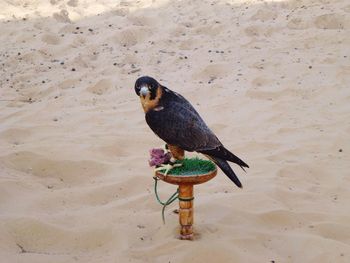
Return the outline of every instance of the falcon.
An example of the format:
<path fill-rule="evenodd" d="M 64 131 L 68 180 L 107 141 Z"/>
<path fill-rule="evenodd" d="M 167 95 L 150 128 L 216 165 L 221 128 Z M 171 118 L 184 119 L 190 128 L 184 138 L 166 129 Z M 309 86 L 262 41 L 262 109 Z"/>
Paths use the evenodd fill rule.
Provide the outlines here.
<path fill-rule="evenodd" d="M 159 84 L 154 78 L 148 76 L 144 76 L 137 79 L 134 88 L 136 93 L 140 98 L 141 104 L 145 113 L 145 118 L 147 123 L 154 133 L 164 141 L 172 156 L 170 165 L 175 163 L 176 160 L 183 160 L 185 151 L 192 152 L 194 151 L 205 155 L 215 163 L 237 186 L 241 188 L 242 184 L 228 163 L 228 161 L 237 164 L 245 171 L 244 168 L 250 168 L 247 164 L 224 147 L 215 134 L 211 131 L 195 109 L 183 96 Z"/>

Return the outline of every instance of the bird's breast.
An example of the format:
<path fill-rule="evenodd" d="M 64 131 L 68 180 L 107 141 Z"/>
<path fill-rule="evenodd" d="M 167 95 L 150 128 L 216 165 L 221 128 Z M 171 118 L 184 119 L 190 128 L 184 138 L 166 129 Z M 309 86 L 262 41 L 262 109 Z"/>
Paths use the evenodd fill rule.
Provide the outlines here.
<path fill-rule="evenodd" d="M 158 107 L 159 101 L 161 99 L 162 95 L 163 92 L 162 92 L 161 88 L 158 88 L 156 93 L 156 97 L 153 99 L 151 99 L 151 95 L 150 93 L 145 96 L 140 96 L 140 100 L 144 111 L 146 113 Z"/>

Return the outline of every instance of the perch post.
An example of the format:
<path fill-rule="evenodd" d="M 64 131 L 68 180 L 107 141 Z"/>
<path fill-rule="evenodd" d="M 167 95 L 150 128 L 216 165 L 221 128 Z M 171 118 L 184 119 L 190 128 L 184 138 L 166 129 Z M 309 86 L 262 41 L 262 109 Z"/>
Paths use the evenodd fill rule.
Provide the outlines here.
<path fill-rule="evenodd" d="M 215 169 L 209 172 L 204 174 L 184 175 L 177 175 L 169 174 L 165 176 L 161 171 L 157 171 L 155 175 L 160 179 L 168 183 L 178 185 L 179 211 L 180 235 L 180 239 L 187 240 L 193 240 L 194 237 L 193 232 L 193 218 L 194 214 L 193 205 L 194 201 L 193 190 L 195 184 L 200 184 L 206 182 L 215 177 L 217 173 L 216 166 Z"/>
<path fill-rule="evenodd" d="M 179 221 L 181 229 L 180 230 L 180 239 L 188 240 L 192 240 L 193 238 L 193 200 L 194 199 L 193 194 L 193 185 L 191 184 L 180 184 L 179 187 Z"/>

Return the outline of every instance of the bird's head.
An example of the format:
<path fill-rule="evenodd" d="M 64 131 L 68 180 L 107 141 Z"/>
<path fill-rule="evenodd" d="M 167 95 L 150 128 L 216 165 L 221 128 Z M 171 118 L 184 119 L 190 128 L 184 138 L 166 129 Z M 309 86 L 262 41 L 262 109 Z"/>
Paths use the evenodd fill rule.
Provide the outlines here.
<path fill-rule="evenodd" d="M 135 91 L 138 96 L 145 98 L 149 96 L 149 99 L 152 100 L 156 98 L 157 94 L 157 89 L 158 89 L 160 85 L 159 84 L 154 78 L 146 76 L 142 76 L 136 80 L 135 87 Z"/>
<path fill-rule="evenodd" d="M 161 86 L 154 78 L 146 76 L 144 76 L 137 79 L 134 87 L 136 94 L 140 97 L 141 101 L 143 107 L 145 112 L 156 107 L 157 107 L 159 101 L 162 95 L 162 90 Z"/>

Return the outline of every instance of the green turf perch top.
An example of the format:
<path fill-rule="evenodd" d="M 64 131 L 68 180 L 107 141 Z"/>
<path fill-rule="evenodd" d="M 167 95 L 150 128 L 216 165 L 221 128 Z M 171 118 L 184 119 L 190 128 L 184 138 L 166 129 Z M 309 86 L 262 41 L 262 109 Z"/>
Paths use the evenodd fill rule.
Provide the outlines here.
<path fill-rule="evenodd" d="M 215 164 L 208 160 L 206 160 L 200 159 L 196 157 L 194 158 L 185 158 L 184 160 L 175 162 L 181 164 L 181 166 L 178 166 L 172 169 L 168 172 L 168 175 L 179 176 L 188 176 L 195 175 L 206 174 L 215 170 L 216 170 L 216 168 Z M 163 170 L 159 170 L 160 173 L 164 173 L 166 169 L 161 169 Z"/>

